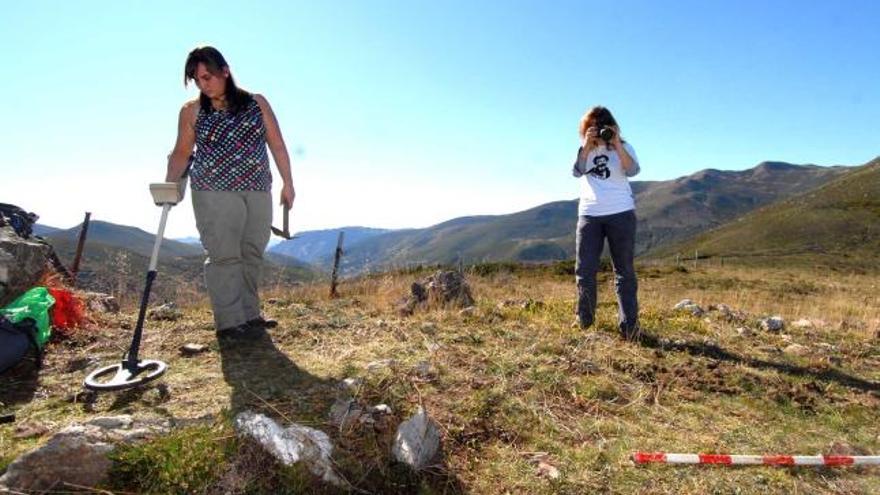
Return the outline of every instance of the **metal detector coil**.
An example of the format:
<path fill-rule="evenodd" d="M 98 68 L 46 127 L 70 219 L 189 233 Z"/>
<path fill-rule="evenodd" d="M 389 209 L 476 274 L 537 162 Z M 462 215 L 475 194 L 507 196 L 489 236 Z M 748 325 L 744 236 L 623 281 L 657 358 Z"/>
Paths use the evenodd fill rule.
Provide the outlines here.
<path fill-rule="evenodd" d="M 146 359 L 138 359 L 138 355 L 151 288 L 157 274 L 157 261 L 167 219 L 171 207 L 180 202 L 183 196 L 183 188 L 180 183 L 151 183 L 150 190 L 154 203 L 163 207 L 159 228 L 156 236 L 148 270 L 137 322 L 130 347 L 120 363 L 100 368 L 88 375 L 84 381 L 84 386 L 89 389 L 99 391 L 113 391 L 135 387 L 160 377 L 167 369 L 167 364 L 161 361 Z"/>

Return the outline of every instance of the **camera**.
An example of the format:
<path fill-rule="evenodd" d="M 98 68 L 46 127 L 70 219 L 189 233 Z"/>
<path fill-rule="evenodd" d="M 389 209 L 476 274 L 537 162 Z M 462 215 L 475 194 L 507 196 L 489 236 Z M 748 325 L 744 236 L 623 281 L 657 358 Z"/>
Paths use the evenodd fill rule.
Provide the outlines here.
<path fill-rule="evenodd" d="M 602 140 L 606 142 L 610 142 L 613 138 L 615 134 L 614 130 L 610 127 L 606 126 L 602 126 L 598 131 L 598 135 Z"/>

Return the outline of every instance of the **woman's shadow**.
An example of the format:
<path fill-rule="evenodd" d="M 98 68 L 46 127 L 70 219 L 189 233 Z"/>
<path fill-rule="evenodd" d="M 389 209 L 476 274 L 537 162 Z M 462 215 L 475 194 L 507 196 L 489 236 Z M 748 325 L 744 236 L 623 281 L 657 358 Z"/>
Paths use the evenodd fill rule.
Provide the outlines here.
<path fill-rule="evenodd" d="M 285 353 L 278 349 L 267 332 L 261 331 L 258 337 L 252 340 L 237 340 L 222 338 L 219 343 L 224 379 L 231 388 L 230 399 L 230 408 L 233 415 L 246 411 L 259 412 L 278 419 L 284 419 L 311 426 L 324 421 L 334 399 L 337 383 L 332 380 L 315 376 L 294 363 Z"/>
<path fill-rule="evenodd" d="M 293 422 L 329 433 L 333 442 L 339 440 L 333 426 L 329 422 L 329 412 L 334 401 L 342 395 L 338 380 L 315 376 L 294 363 L 285 353 L 278 349 L 270 336 L 263 331 L 255 340 L 239 341 L 220 339 L 219 344 L 224 378 L 231 388 L 230 406 L 233 416 L 245 411 L 259 412 L 275 419 L 285 426 Z M 447 472 L 440 476 L 430 476 L 424 480 L 413 474 L 405 474 L 389 479 L 376 478 L 376 473 L 371 470 L 364 475 L 371 479 L 350 480 L 358 485 L 356 491 L 375 493 L 419 493 L 420 488 L 426 482 L 442 488 L 438 493 L 465 493 L 465 489 L 454 474 Z M 400 471 L 401 467 L 392 462 L 389 447 L 386 459 L 378 461 Z M 316 493 L 338 493 L 333 487 L 313 487 Z"/>

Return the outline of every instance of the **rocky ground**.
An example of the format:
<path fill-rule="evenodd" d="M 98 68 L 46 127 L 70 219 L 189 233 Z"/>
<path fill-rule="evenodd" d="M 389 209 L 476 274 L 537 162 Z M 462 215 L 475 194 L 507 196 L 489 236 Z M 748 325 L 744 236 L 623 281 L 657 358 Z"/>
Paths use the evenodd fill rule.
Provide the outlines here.
<path fill-rule="evenodd" d="M 728 268 L 688 270 L 678 267 L 645 267 L 640 271 L 644 336 L 637 344 L 618 339 L 612 277 L 602 274 L 598 326 L 586 332 L 573 327 L 573 283 L 566 267 L 524 268 L 486 265 L 467 274 L 473 304 L 460 308 L 429 294 L 420 301 L 411 285 L 431 272 L 381 274 L 342 284 L 339 299 L 328 299 L 326 284 L 270 288 L 264 298 L 265 313 L 281 323 L 254 342 L 218 343 L 208 309 L 204 300 L 188 300 L 148 321 L 141 355 L 169 363 L 165 377 L 141 389 L 96 395 L 81 388 L 85 374 L 99 365 L 116 361 L 128 345 L 135 318 L 132 308 L 98 317 L 94 326 L 49 344 L 43 369 L 35 375 L 26 363 L 0 377 L 2 410 L 15 413 L 15 423 L 0 425 L 0 470 L 74 423 L 86 424 L 101 417 L 125 415 L 152 428 L 141 440 L 123 442 L 109 452 L 109 473 L 99 487 L 114 492 L 189 493 L 359 492 L 364 493 L 880 493 L 877 469 L 752 468 L 637 466 L 629 458 L 634 451 L 809 454 L 825 453 L 880 454 L 880 431 L 875 420 L 880 398 L 880 309 L 874 276 L 817 276 L 803 271 L 753 272 Z M 301 461 L 288 466 L 255 437 L 241 434 L 239 414 L 245 412 L 263 415 L 283 429 L 294 424 L 324 433 L 332 447 L 332 469 L 341 483 L 328 482 Z M 416 471 L 402 462 L 398 427 L 422 411 L 435 427 L 440 451 Z"/>

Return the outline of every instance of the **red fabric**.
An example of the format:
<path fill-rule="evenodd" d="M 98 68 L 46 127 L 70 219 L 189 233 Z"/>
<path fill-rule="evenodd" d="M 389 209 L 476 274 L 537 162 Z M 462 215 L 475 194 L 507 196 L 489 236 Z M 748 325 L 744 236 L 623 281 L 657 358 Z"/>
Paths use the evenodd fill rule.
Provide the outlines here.
<path fill-rule="evenodd" d="M 83 302 L 78 298 L 69 290 L 62 288 L 50 288 L 48 290 L 55 300 L 55 304 L 51 308 L 50 313 L 51 323 L 54 328 L 60 330 L 63 335 L 63 330 L 71 330 L 82 326 L 86 321 L 83 309 Z"/>

